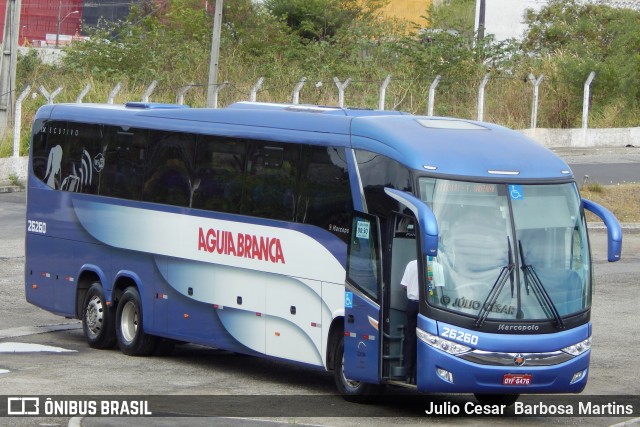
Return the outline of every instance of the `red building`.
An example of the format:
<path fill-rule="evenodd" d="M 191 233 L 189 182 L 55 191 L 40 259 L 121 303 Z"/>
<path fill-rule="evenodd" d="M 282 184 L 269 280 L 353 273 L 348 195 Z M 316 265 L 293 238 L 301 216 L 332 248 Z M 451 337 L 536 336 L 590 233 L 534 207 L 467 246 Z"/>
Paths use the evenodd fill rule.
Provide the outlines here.
<path fill-rule="evenodd" d="M 74 38 L 82 34 L 83 25 L 95 26 L 100 18 L 111 20 L 122 19 L 128 15 L 131 1 L 122 0 L 22 0 L 22 5 L 19 36 L 19 46 L 55 46 L 57 38 L 59 46 L 67 44 Z M 5 15 L 7 0 L 0 0 L 0 40 L 3 36 Z"/>
<path fill-rule="evenodd" d="M 19 45 L 47 46 L 55 46 L 57 34 L 59 45 L 68 44 L 72 36 L 80 34 L 82 18 L 82 0 L 22 0 L 22 8 L 20 22 Z M 4 34 L 4 23 L 7 0 L 0 0 L 0 13 L 1 19 L 0 34 Z"/>

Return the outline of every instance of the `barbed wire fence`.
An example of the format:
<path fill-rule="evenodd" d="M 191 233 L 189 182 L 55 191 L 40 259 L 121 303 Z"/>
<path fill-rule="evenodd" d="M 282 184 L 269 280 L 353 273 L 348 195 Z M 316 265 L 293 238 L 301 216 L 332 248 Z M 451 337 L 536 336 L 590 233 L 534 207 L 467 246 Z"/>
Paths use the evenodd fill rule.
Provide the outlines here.
<path fill-rule="evenodd" d="M 304 76 L 295 82 L 269 86 L 266 77 L 259 77 L 248 89 L 227 80 L 215 85 L 213 108 L 239 101 L 258 102 L 274 102 L 297 105 L 302 103 L 316 105 L 333 105 L 343 109 L 349 106 L 348 95 L 352 92 L 359 95 L 359 106 L 380 110 L 400 110 L 432 116 L 448 116 L 465 118 L 480 121 L 490 121 L 509 126 L 528 113 L 530 119 L 529 128 L 534 130 L 538 125 L 538 120 L 541 89 L 546 81 L 544 75 L 528 75 L 526 81 L 512 77 L 498 76 L 488 73 L 478 82 L 451 82 L 437 74 L 432 80 L 400 78 L 394 79 L 392 75 L 387 75 L 382 79 L 358 79 L 334 77 L 330 80 L 311 80 Z M 29 84 L 15 100 L 13 139 L 13 157 L 17 159 L 20 154 L 20 136 L 22 132 L 22 105 L 30 94 L 35 98 L 40 94 L 47 104 L 53 104 L 64 89 L 61 85 L 51 92 L 41 84 L 34 90 Z M 171 90 L 176 96 L 170 101 L 183 106 L 194 89 L 207 92 L 208 84 L 191 83 Z M 590 108 L 590 88 L 596 74 L 592 71 L 585 81 L 583 91 L 582 128 L 586 133 Z M 520 97 L 517 110 L 511 108 L 508 112 L 506 106 L 515 104 L 503 102 L 506 92 L 503 84 L 495 84 L 501 81 L 516 82 L 523 87 L 512 96 Z M 138 99 L 126 100 L 150 103 L 159 84 L 154 79 L 144 90 Z M 113 105 L 125 84 L 118 81 L 111 89 L 103 102 Z M 93 87 L 89 82 L 76 97 L 74 103 L 82 103 Z M 486 110 L 490 100 L 493 113 Z M 290 93 L 287 99 L 281 99 L 284 92 Z M 393 83 L 393 91 L 388 90 Z"/>

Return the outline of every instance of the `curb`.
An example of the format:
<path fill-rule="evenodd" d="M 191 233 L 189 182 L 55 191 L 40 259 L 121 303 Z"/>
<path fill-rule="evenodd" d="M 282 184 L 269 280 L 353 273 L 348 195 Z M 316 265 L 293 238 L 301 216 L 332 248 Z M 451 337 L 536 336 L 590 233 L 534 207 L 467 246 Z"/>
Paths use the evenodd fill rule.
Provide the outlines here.
<path fill-rule="evenodd" d="M 24 188 L 19 186 L 0 186 L 0 193 L 9 193 L 20 192 L 24 192 Z"/>

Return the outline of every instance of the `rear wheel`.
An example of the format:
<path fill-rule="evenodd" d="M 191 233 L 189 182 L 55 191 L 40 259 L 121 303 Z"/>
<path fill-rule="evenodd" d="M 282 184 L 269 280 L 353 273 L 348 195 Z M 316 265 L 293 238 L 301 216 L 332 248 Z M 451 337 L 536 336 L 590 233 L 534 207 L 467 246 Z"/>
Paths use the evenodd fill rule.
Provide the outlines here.
<path fill-rule="evenodd" d="M 119 347 L 123 353 L 133 356 L 148 356 L 155 350 L 158 339 L 154 336 L 145 333 L 144 330 L 141 299 L 138 290 L 134 287 L 128 287 L 120 298 L 116 313 L 116 335 Z"/>
<path fill-rule="evenodd" d="M 337 389 L 344 399 L 351 402 L 360 403 L 369 403 L 375 401 L 379 396 L 383 389 L 382 385 L 366 383 L 349 379 L 345 376 L 344 369 L 344 336 L 341 335 L 335 349 L 333 360 L 334 379 Z"/>
<path fill-rule="evenodd" d="M 98 349 L 105 349 L 114 347 L 116 341 L 114 315 L 113 310 L 108 307 L 105 300 L 103 289 L 100 282 L 94 282 L 87 291 L 83 302 L 82 323 L 84 335 L 90 347 Z"/>

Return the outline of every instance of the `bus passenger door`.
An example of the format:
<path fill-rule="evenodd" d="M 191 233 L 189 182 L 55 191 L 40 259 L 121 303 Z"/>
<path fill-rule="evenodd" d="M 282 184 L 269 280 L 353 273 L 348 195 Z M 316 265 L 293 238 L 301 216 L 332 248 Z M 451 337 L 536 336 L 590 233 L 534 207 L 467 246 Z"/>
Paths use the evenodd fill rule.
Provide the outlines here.
<path fill-rule="evenodd" d="M 379 325 L 380 320 L 382 269 L 380 246 L 380 229 L 378 219 L 374 216 L 355 211 L 352 221 L 347 261 L 347 277 L 345 291 L 344 356 L 344 372 L 346 377 L 352 380 L 378 384 L 380 376 L 380 358 L 381 336 Z"/>

